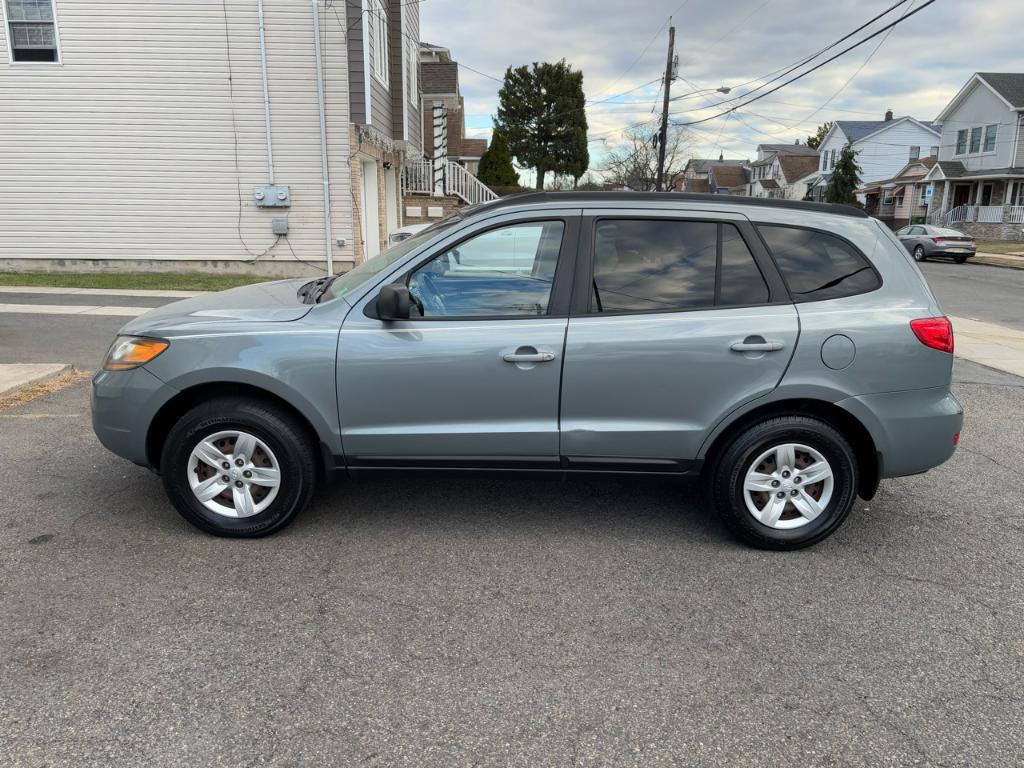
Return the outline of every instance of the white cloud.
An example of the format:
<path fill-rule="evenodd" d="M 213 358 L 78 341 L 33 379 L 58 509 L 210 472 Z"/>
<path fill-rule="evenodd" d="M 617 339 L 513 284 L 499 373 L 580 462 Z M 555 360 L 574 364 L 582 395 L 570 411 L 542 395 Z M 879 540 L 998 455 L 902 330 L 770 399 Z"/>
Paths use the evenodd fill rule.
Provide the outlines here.
<path fill-rule="evenodd" d="M 420 5 L 422 38 L 450 48 L 458 61 L 500 79 L 508 66 L 563 59 L 582 71 L 588 100 L 603 99 L 660 77 L 664 67 L 667 30 L 654 34 L 673 12 L 681 76 L 698 87 L 734 86 L 733 97 L 757 86 L 757 82 L 737 87 L 824 47 L 885 9 L 892 1 L 808 3 L 804 0 L 696 0 L 650 0 L 644 4 L 604 0 L 518 0 L 504 3 L 493 0 L 426 0 Z M 811 75 L 743 109 L 730 119 L 721 118 L 694 126 L 695 154 L 752 157 L 758 142 L 803 140 L 822 121 L 837 119 L 881 119 L 886 110 L 931 120 L 974 71 L 1024 72 L 1024 4 L 1018 0 L 940 0 L 896 27 L 877 53 L 831 103 L 799 126 L 861 67 L 880 39 L 872 40 Z M 622 127 L 641 120 L 657 120 L 652 112 L 659 86 L 657 82 L 610 102 L 587 107 L 591 137 L 614 141 Z M 499 83 L 461 68 L 460 77 L 470 135 L 486 137 L 497 102 Z M 673 120 L 687 121 L 717 114 L 723 108 L 710 106 L 723 97 L 716 95 L 673 102 Z M 674 96 L 693 90 L 688 83 L 678 79 L 673 85 Z M 592 160 L 600 157 L 602 142 L 591 143 Z"/>

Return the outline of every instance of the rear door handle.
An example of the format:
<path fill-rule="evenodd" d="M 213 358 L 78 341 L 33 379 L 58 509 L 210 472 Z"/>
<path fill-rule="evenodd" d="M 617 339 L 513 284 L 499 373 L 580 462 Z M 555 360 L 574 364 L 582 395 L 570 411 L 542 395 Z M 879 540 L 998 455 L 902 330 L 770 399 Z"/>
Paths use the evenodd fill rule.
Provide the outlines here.
<path fill-rule="evenodd" d="M 546 351 L 526 352 L 517 352 L 513 353 L 508 353 L 503 355 L 503 361 L 511 363 L 536 363 L 553 361 L 556 357 L 554 353 Z"/>
<path fill-rule="evenodd" d="M 730 347 L 731 351 L 742 352 L 769 352 L 782 350 L 784 347 L 783 343 L 778 341 L 772 341 L 750 342 L 745 341 L 743 342 L 735 342 Z"/>

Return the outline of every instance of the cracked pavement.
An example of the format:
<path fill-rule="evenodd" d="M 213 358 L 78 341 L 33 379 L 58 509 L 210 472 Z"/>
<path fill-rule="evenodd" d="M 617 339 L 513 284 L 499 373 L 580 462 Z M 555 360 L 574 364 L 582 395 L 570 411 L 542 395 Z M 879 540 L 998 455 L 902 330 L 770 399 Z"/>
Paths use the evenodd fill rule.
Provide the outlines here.
<path fill-rule="evenodd" d="M 393 476 L 333 484 L 292 528 L 270 539 L 249 542 L 214 539 L 189 528 L 167 504 L 158 478 L 103 451 L 89 428 L 86 381 L 0 414 L 0 747 L 4 766 L 781 766 L 1008 766 L 1020 763 L 1024 616 L 1024 380 L 957 360 L 955 390 L 968 411 L 962 446 L 948 464 L 925 475 L 886 481 L 873 501 L 861 502 L 839 533 L 811 550 L 789 554 L 754 551 L 734 543 L 700 501 L 700 485 L 671 479 Z"/>

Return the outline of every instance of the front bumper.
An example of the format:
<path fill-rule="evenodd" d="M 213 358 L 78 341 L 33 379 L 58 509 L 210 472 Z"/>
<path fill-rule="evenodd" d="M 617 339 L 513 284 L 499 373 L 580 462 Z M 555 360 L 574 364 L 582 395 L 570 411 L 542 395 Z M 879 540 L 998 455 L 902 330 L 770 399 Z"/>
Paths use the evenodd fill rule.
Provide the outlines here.
<path fill-rule="evenodd" d="M 956 447 L 954 440 L 961 430 L 963 423 L 963 410 L 961 404 L 946 387 L 933 388 L 859 396 L 846 399 L 836 403 L 859 419 L 869 431 L 881 456 L 880 477 L 895 477 L 920 473 L 940 465 L 951 457 Z"/>
<path fill-rule="evenodd" d="M 150 466 L 147 455 L 146 442 L 149 427 L 160 408 L 178 392 L 143 367 L 125 371 L 100 371 L 92 380 L 91 404 L 93 429 L 101 443 L 112 452 L 142 466 Z"/>

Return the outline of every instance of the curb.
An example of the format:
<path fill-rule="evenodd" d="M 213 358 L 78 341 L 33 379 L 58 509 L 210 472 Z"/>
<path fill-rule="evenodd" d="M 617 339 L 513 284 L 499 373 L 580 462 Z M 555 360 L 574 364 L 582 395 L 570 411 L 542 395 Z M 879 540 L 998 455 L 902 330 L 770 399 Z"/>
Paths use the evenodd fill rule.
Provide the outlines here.
<path fill-rule="evenodd" d="M 0 398 L 9 398 L 25 388 L 45 383 L 73 371 L 73 367 L 69 364 L 0 364 Z"/>
<path fill-rule="evenodd" d="M 985 265 L 1010 269 L 1024 269 L 1024 258 L 1013 256 L 1006 256 L 995 254 L 979 254 L 969 260 L 969 263 L 977 263 Z"/>

